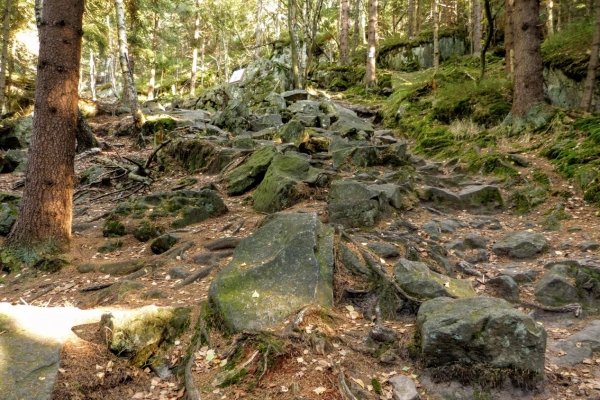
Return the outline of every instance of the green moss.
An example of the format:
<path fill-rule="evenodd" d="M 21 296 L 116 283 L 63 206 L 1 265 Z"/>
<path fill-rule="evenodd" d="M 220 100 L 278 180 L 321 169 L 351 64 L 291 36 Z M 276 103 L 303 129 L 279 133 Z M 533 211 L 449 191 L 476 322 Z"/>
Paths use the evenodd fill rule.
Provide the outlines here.
<path fill-rule="evenodd" d="M 550 37 L 541 45 L 543 62 L 546 67 L 559 69 L 569 76 L 578 80 L 586 78 L 590 55 L 588 53 L 593 34 L 593 22 L 590 18 L 569 24 L 568 26 Z"/>
<path fill-rule="evenodd" d="M 542 188 L 530 186 L 523 188 L 516 191 L 511 195 L 510 200 L 516 213 L 520 214 L 524 214 L 529 212 L 536 207 L 544 203 L 547 197 L 547 191 Z"/>
<path fill-rule="evenodd" d="M 532 172 L 531 176 L 534 182 L 539 185 L 545 188 L 550 188 L 551 186 L 551 182 L 549 176 L 542 171 L 538 169 L 537 169 Z"/>
<path fill-rule="evenodd" d="M 438 127 L 430 130 L 426 129 L 423 129 L 417 138 L 415 149 L 418 153 L 424 154 L 428 156 L 434 156 L 439 155 L 450 148 L 456 145 L 456 142 L 453 135 L 444 127 Z"/>
<path fill-rule="evenodd" d="M 217 154 L 216 146 L 205 140 L 198 139 L 194 140 L 178 140 L 173 142 L 167 147 L 166 154 L 179 162 L 190 172 L 197 172 L 206 169 Z"/>
<path fill-rule="evenodd" d="M 103 237 L 119 237 L 124 235 L 126 230 L 125 225 L 121 222 L 117 220 L 108 218 L 103 225 Z"/>
<path fill-rule="evenodd" d="M 493 174 L 504 178 L 518 176 L 518 170 L 507 161 L 505 156 L 498 154 L 486 154 L 488 155 L 483 155 L 470 162 L 467 167 L 468 171 L 474 173 Z"/>
<path fill-rule="evenodd" d="M 382 395 L 383 393 L 381 384 L 377 378 L 373 377 L 371 380 L 371 384 L 375 393 L 379 395 Z"/>
<path fill-rule="evenodd" d="M 33 266 L 35 269 L 46 272 L 54 273 L 58 272 L 71 263 L 63 257 L 58 256 L 46 255 L 37 261 Z"/>
<path fill-rule="evenodd" d="M 21 267 L 21 262 L 15 255 L 12 250 L 8 249 L 4 249 L 0 254 L 0 270 L 8 271 L 10 273 L 16 272 L 20 271 Z"/>
<path fill-rule="evenodd" d="M 148 240 L 156 238 L 164 233 L 164 229 L 149 221 L 145 220 L 140 223 L 140 224 L 133 232 L 134 237 L 141 242 L 147 242 Z"/>

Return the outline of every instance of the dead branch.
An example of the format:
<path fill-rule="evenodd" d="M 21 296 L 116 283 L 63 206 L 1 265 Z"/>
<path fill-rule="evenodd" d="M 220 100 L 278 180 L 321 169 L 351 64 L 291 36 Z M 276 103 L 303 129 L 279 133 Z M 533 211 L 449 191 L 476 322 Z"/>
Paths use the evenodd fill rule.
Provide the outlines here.
<path fill-rule="evenodd" d="M 209 275 L 211 271 L 215 268 L 217 264 L 212 264 L 194 273 L 186 278 L 181 282 L 174 287 L 174 289 L 179 289 Z"/>

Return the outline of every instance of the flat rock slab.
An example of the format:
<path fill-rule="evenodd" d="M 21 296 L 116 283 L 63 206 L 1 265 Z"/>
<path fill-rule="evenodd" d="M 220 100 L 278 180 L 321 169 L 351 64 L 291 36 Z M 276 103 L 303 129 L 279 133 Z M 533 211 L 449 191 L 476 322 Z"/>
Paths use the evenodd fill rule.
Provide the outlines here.
<path fill-rule="evenodd" d="M 548 250 L 549 247 L 546 238 L 542 235 L 537 233 L 526 231 L 516 231 L 508 234 L 496 243 L 493 247 L 493 252 L 498 255 L 503 256 L 507 256 L 512 259 L 518 259 L 531 258 L 539 255 Z"/>
<path fill-rule="evenodd" d="M 240 243 L 235 250 L 232 261 L 214 279 L 209 290 L 209 297 L 221 316 L 226 327 L 235 332 L 246 330 L 258 330 L 278 324 L 309 304 L 317 304 L 327 307 L 333 306 L 333 229 L 321 223 L 315 213 L 304 214 L 274 214 L 268 217 L 260 229 Z"/>
<path fill-rule="evenodd" d="M 71 329 L 75 325 L 99 321 L 102 311 L 98 310 L 80 310 L 76 308 L 44 308 L 29 306 L 13 306 L 7 303 L 0 303 L 0 362 L 0 399 L 7 400 L 41 400 L 50 399 L 57 376 L 60 359 L 60 350 L 67 339 L 75 337 Z"/>
<path fill-rule="evenodd" d="M 562 351 L 563 356 L 550 358 L 551 362 L 560 366 L 573 366 L 577 364 L 582 363 L 585 358 L 591 358 L 594 352 L 600 351 L 600 320 L 593 320 L 585 328 L 563 341 L 556 343 L 549 344 L 549 348 Z"/>

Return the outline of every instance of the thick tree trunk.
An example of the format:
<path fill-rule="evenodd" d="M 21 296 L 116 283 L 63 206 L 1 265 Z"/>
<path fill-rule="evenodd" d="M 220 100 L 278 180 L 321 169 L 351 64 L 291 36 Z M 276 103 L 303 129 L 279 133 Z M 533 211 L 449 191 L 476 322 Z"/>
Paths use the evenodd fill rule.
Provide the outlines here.
<path fill-rule="evenodd" d="M 514 26 L 514 84 L 512 113 L 517 117 L 522 117 L 535 105 L 540 103 L 544 100 L 541 49 L 541 32 L 539 12 L 539 0 L 514 0 L 513 16 Z"/>
<path fill-rule="evenodd" d="M 365 82 L 367 88 L 373 87 L 376 83 L 376 62 L 377 30 L 378 10 L 378 0 L 369 0 L 369 13 L 368 36 L 368 50 L 366 67 Z"/>
<path fill-rule="evenodd" d="M 17 221 L 5 242 L 7 246 L 40 250 L 49 247 L 68 245 L 70 239 L 72 215 L 72 198 L 74 182 L 74 162 L 77 127 L 78 84 L 81 53 L 82 21 L 84 6 L 84 0 L 73 1 L 45 0 L 42 20 L 40 26 L 40 47 L 37 70 L 37 78 L 38 84 L 36 90 L 32 140 L 30 146 L 25 188 Z"/>
<path fill-rule="evenodd" d="M 115 4 L 118 36 L 119 46 L 119 59 L 124 80 L 124 92 L 126 92 L 134 123 L 134 135 L 140 135 L 139 139 L 142 143 L 144 139 L 141 135 L 141 129 L 145 121 L 145 118 L 140 106 L 138 99 L 132 72 L 130 68 L 130 62 L 129 58 L 127 40 L 123 0 L 115 0 Z"/>
<path fill-rule="evenodd" d="M 257 19 L 255 33 L 255 42 L 254 57 L 259 59 L 260 55 L 260 50 L 262 30 L 262 13 L 263 7 L 262 0 L 257 0 Z"/>
<path fill-rule="evenodd" d="M 293 84 L 295 89 L 301 89 L 302 85 L 300 77 L 299 61 L 299 57 L 297 31 L 297 9 L 296 0 L 288 0 L 288 27 L 290 36 L 291 50 L 291 60 L 292 64 L 291 66 L 293 78 Z"/>
<path fill-rule="evenodd" d="M 439 53 L 439 19 L 438 0 L 433 0 L 433 11 L 432 9 L 434 29 L 433 36 L 433 59 L 434 69 L 436 73 L 439 69 L 439 64 L 440 60 Z"/>
<path fill-rule="evenodd" d="M 591 46 L 591 53 L 587 76 L 584 88 L 584 91 L 581 106 L 583 110 L 589 112 L 591 109 L 597 71 L 599 67 L 600 39 L 600 1 L 597 0 L 595 7 L 595 15 L 593 39 Z"/>
<path fill-rule="evenodd" d="M 154 26 L 152 38 L 152 58 L 150 74 L 149 78 L 148 95 L 148 100 L 153 100 L 155 95 L 155 88 L 157 57 L 158 36 L 159 22 L 159 14 L 155 11 L 154 18 Z"/>
<path fill-rule="evenodd" d="M 344 66 L 348 64 L 349 58 L 348 32 L 349 30 L 349 0 L 341 0 L 341 17 L 340 42 L 340 65 Z"/>
<path fill-rule="evenodd" d="M 10 24 L 11 8 L 12 0 L 6 0 L 5 9 L 4 21 L 3 26 L 3 34 L 1 55 L 0 64 L 0 115 L 3 111 L 6 87 L 6 74 L 8 55 L 8 49 L 10 29 Z"/>
<path fill-rule="evenodd" d="M 407 19 L 407 33 L 409 37 L 413 37 L 414 33 L 414 0 L 408 0 Z"/>
<path fill-rule="evenodd" d="M 482 45 L 482 32 L 481 25 L 482 27 L 481 20 L 481 0 L 474 0 L 473 7 L 473 51 L 472 55 L 475 57 L 479 57 L 481 53 Z"/>
<path fill-rule="evenodd" d="M 97 100 L 96 91 L 96 65 L 93 50 L 90 50 L 90 62 L 89 60 L 90 68 L 90 88 L 92 95 L 92 100 L 95 101 Z"/>
<path fill-rule="evenodd" d="M 554 35 L 554 1 L 552 0 L 547 0 L 546 6 L 547 14 L 547 30 L 548 36 L 550 36 Z"/>
<path fill-rule="evenodd" d="M 514 71 L 514 31 L 513 14 L 514 0 L 505 0 L 505 66 L 507 76 L 511 76 Z"/>

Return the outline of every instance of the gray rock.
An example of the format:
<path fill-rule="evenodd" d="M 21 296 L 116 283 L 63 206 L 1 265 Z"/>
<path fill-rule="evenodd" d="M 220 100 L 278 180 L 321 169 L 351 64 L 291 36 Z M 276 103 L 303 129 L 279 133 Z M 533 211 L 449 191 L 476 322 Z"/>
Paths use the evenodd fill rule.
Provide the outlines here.
<path fill-rule="evenodd" d="M 302 89 L 295 89 L 297 90 L 286 91 L 282 93 L 281 92 L 281 97 L 287 101 L 291 102 L 295 102 L 303 100 L 307 100 L 309 95 L 307 91 Z"/>
<path fill-rule="evenodd" d="M 282 118 L 280 114 L 267 114 L 258 117 L 250 122 L 251 126 L 251 130 L 254 132 L 259 132 L 271 128 L 277 128 L 282 125 L 283 125 Z"/>
<path fill-rule="evenodd" d="M 359 132 L 364 132 L 368 135 L 372 135 L 374 131 L 373 125 L 360 118 L 354 113 L 349 110 L 344 109 L 342 112 L 341 110 L 337 121 L 332 124 L 330 129 L 333 131 L 338 131 L 342 137 L 358 138 Z"/>
<path fill-rule="evenodd" d="M 544 327 L 536 323 L 529 317 L 516 309 L 509 303 L 501 299 L 482 297 L 460 299 L 438 298 L 423 303 L 418 311 L 417 322 L 421 338 L 421 352 L 425 365 L 429 367 L 442 366 L 450 364 L 477 365 L 488 366 L 496 368 L 511 369 L 527 373 L 533 373 L 539 378 L 543 377 L 545 360 L 546 334 Z"/>
<path fill-rule="evenodd" d="M 234 253 L 233 260 L 213 280 L 209 290 L 209 297 L 217 309 L 227 327 L 234 332 L 240 332 L 244 330 L 259 330 L 279 323 L 309 304 L 318 304 L 330 308 L 333 304 L 333 229 L 321 223 L 315 213 L 305 214 L 274 214 L 268 217 L 258 230 L 239 244 Z"/>
<path fill-rule="evenodd" d="M 392 385 L 393 389 L 392 395 L 394 400 L 419 400 L 420 398 L 416 386 L 414 382 L 410 377 L 402 375 L 397 375 L 387 380 Z"/>
<path fill-rule="evenodd" d="M 587 311 L 594 313 L 600 311 L 600 265 L 584 260 L 566 260 L 558 263 L 549 263 L 550 269 L 540 280 L 536 286 L 535 292 L 536 300 L 544 304 L 552 306 L 560 306 L 576 302 L 580 303 Z"/>
<path fill-rule="evenodd" d="M 431 239 L 436 241 L 440 239 L 440 235 L 441 233 L 440 229 L 435 221 L 431 221 L 424 224 L 421 229 L 426 233 L 428 234 Z"/>
<path fill-rule="evenodd" d="M 212 124 L 218 127 L 228 130 L 235 135 L 239 135 L 250 128 L 248 120 L 250 114 L 246 103 L 240 100 L 232 100 L 222 112 L 216 114 L 211 121 Z"/>
<path fill-rule="evenodd" d="M 316 101 L 306 100 L 303 100 L 292 103 L 288 108 L 288 109 L 292 114 L 296 114 L 300 113 L 310 115 L 316 115 L 320 113 L 321 102 Z"/>
<path fill-rule="evenodd" d="M 175 244 L 181 240 L 178 236 L 169 233 L 160 236 L 152 241 L 150 248 L 154 254 L 161 254 L 172 248 Z"/>
<path fill-rule="evenodd" d="M 420 195 L 421 199 L 427 202 L 432 202 L 440 206 L 444 207 L 457 208 L 461 207 L 462 202 L 458 195 L 448 190 L 441 188 L 426 186 L 423 191 Z"/>
<path fill-rule="evenodd" d="M 368 189 L 378 194 L 384 193 L 388 199 L 390 205 L 396 209 L 400 210 L 404 208 L 404 204 L 403 200 L 404 196 L 403 194 L 403 190 L 400 186 L 393 184 L 380 184 L 376 185 L 368 185 Z"/>
<path fill-rule="evenodd" d="M 22 174 L 25 172 L 28 159 L 25 151 L 17 149 L 11 149 L 7 151 L 4 157 L 3 164 L 1 167 L 1 173 L 11 173 Z"/>
<path fill-rule="evenodd" d="M 367 244 L 367 247 L 380 257 L 388 259 L 389 258 L 394 258 L 399 256 L 400 254 L 397 247 L 388 243 L 379 242 L 375 243 L 371 243 Z"/>
<path fill-rule="evenodd" d="M 508 234 L 499 241 L 493 246 L 493 252 L 498 255 L 515 259 L 532 258 L 547 251 L 549 247 L 545 237 L 537 233 L 526 231 L 516 231 Z"/>
<path fill-rule="evenodd" d="M 465 246 L 466 247 L 470 249 L 483 249 L 487 248 L 487 244 L 489 241 L 489 239 L 485 237 L 475 234 L 470 233 L 472 234 L 467 234 L 463 242 Z"/>
<path fill-rule="evenodd" d="M 511 277 L 516 283 L 521 284 L 530 284 L 535 282 L 540 273 L 540 271 L 530 269 L 526 269 L 518 267 L 513 268 L 502 269 L 499 273 L 499 275 L 503 275 Z"/>
<path fill-rule="evenodd" d="M 350 272 L 355 275 L 367 277 L 370 277 L 371 273 L 370 269 L 365 265 L 360 260 L 357 255 L 353 252 L 344 244 L 340 242 L 340 260 L 343 266 Z"/>
<path fill-rule="evenodd" d="M 442 233 L 454 233 L 457 229 L 461 227 L 461 223 L 457 221 L 448 219 L 444 220 L 441 220 L 437 221 L 439 226 Z"/>
<path fill-rule="evenodd" d="M 302 125 L 306 127 L 317 127 L 319 124 L 319 119 L 317 115 L 313 115 L 301 113 L 296 113 L 298 114 L 295 114 L 294 118 L 301 122 Z"/>
<path fill-rule="evenodd" d="M 449 250 L 462 251 L 460 252 L 465 251 L 466 248 L 462 240 L 454 240 L 446 245 L 446 249 Z"/>
<path fill-rule="evenodd" d="M 384 192 L 375 193 L 366 185 L 358 182 L 337 180 L 333 182 L 330 187 L 327 207 L 330 222 L 344 225 L 346 227 L 368 227 L 373 226 L 385 215 L 389 214 L 389 203 L 387 197 Z"/>
<path fill-rule="evenodd" d="M 566 354 L 561 357 L 552 357 L 551 362 L 560 366 L 574 366 L 577 364 L 582 363 L 585 358 L 591 358 L 593 352 L 600 351 L 600 320 L 593 320 L 585 328 L 569 337 L 564 341 L 556 343 L 553 347 L 566 353 Z"/>
<path fill-rule="evenodd" d="M 305 129 L 304 125 L 297 119 L 292 119 L 285 125 L 281 129 L 279 135 L 283 143 L 292 143 L 298 147 L 301 144 L 309 140 L 309 136 Z"/>
<path fill-rule="evenodd" d="M 425 263 L 412 261 L 401 259 L 394 267 L 393 274 L 400 287 L 410 295 L 422 299 L 432 299 L 438 297 L 457 297 L 461 298 L 468 297 L 474 297 L 476 294 L 471 285 L 471 281 L 450 278 L 432 271 Z"/>
<path fill-rule="evenodd" d="M 581 243 L 577 246 L 580 251 L 584 252 L 596 250 L 599 248 L 600 248 L 600 244 L 596 242 L 588 241 L 586 241 Z"/>
<path fill-rule="evenodd" d="M 369 333 L 369 336 L 374 340 L 380 342 L 392 342 L 398 340 L 398 334 L 394 330 L 380 325 L 375 325 L 377 326 L 373 327 Z"/>
<path fill-rule="evenodd" d="M 500 275 L 489 280 L 488 284 L 495 288 L 497 296 L 506 300 L 510 302 L 519 302 L 519 287 L 517 283 L 509 276 L 504 275 Z"/>
<path fill-rule="evenodd" d="M 0 148 L 5 149 L 23 149 L 28 148 L 31 139 L 33 124 L 33 114 L 25 117 L 20 120 L 8 134 L 0 135 Z"/>
<path fill-rule="evenodd" d="M 183 279 L 187 278 L 190 274 L 190 272 L 184 270 L 178 267 L 173 267 L 169 269 L 168 273 L 172 280 L 173 279 Z"/>
<path fill-rule="evenodd" d="M 18 207 L 13 204 L 14 203 L 8 202 L 2 202 L 0 205 L 0 235 L 8 235 L 12 226 L 16 220 L 18 215 Z"/>
<path fill-rule="evenodd" d="M 488 185 L 484 185 L 480 186 L 471 186 L 463 189 L 458 195 L 465 208 L 471 211 L 491 211 L 502 208 L 504 204 L 500 191 L 497 187 Z"/>

